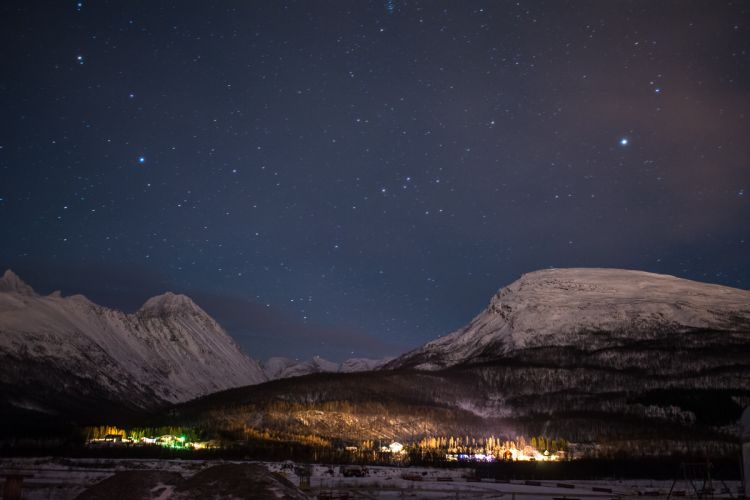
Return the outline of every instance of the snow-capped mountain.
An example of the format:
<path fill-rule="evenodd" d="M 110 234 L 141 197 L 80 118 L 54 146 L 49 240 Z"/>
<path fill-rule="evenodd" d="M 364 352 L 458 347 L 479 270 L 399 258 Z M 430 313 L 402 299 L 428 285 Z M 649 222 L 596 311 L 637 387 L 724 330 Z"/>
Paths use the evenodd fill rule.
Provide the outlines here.
<path fill-rule="evenodd" d="M 301 361 L 283 357 L 273 357 L 268 359 L 263 365 L 263 370 L 265 375 L 268 380 L 273 380 L 301 376 L 316 373 L 348 373 L 364 371 L 369 371 L 377 369 L 387 362 L 387 359 L 379 360 L 364 358 L 352 358 L 340 363 L 332 362 L 318 356 L 314 356 L 311 360 L 305 360 Z"/>
<path fill-rule="evenodd" d="M 468 362 L 475 363 L 495 360 L 517 351 L 536 348 L 571 347 L 585 351 L 613 348 L 638 341 L 669 339 L 675 342 L 686 341 L 684 333 L 706 330 L 729 332 L 750 330 L 750 291 L 697 282 L 670 276 L 637 271 L 613 269 L 580 268 L 576 269 L 551 269 L 529 273 L 497 293 L 486 308 L 465 327 L 402 356 L 387 365 L 392 368 L 410 366 L 422 369 L 436 369 Z"/>
<path fill-rule="evenodd" d="M 127 408 L 146 408 L 163 402 L 179 402 L 220 390 L 266 381 L 258 363 L 246 356 L 220 326 L 187 296 L 168 293 L 151 298 L 136 313 L 128 314 L 97 305 L 80 295 L 64 297 L 58 292 L 41 297 L 9 270 L 0 279 L 0 392 L 4 404 L 30 409 L 54 411 L 57 404 L 63 402 L 84 407 L 89 400 L 117 401 Z"/>
<path fill-rule="evenodd" d="M 349 373 L 367 371 L 377 370 L 391 360 L 392 358 L 377 359 L 363 358 L 350 358 L 341 363 L 338 371 L 342 373 Z"/>
<path fill-rule="evenodd" d="M 196 403 L 188 403 L 179 409 L 184 422 L 209 423 L 219 429 L 227 423 L 257 421 L 262 428 L 297 435 L 317 435 L 331 439 L 380 439 L 384 436 L 397 440 L 440 435 L 554 436 L 589 445 L 600 454 L 667 455 L 674 453 L 736 453 L 736 424 L 750 397 L 750 292 L 643 272 L 606 269 L 559 269 L 529 273 L 494 296 L 488 307 L 464 328 L 386 364 L 381 370 L 333 376 L 324 372 L 306 377 L 303 383 L 287 380 L 215 394 Z"/>

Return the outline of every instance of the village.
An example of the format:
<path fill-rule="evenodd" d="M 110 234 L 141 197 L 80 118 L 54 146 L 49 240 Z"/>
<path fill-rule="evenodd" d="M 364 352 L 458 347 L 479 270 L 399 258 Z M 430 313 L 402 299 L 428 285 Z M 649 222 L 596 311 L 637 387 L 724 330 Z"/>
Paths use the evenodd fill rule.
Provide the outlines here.
<path fill-rule="evenodd" d="M 426 437 L 414 442 L 364 440 L 358 443 L 346 443 L 337 447 L 324 441 L 320 441 L 342 455 L 346 462 L 359 463 L 408 463 L 413 461 L 438 463 L 463 462 L 477 462 L 482 463 L 499 461 L 514 462 L 543 462 L 568 460 L 573 457 L 569 452 L 570 443 L 562 439 L 549 439 L 543 436 L 529 438 L 519 437 L 514 440 L 503 440 L 493 436 L 476 438 L 470 437 L 437 436 L 439 437 Z M 90 448 L 132 447 L 156 447 L 187 451 L 212 450 L 217 451 L 242 447 L 242 442 L 213 439 L 201 439 L 201 433 L 178 427 L 128 430 L 112 426 L 99 426 L 86 429 L 86 446 Z"/>

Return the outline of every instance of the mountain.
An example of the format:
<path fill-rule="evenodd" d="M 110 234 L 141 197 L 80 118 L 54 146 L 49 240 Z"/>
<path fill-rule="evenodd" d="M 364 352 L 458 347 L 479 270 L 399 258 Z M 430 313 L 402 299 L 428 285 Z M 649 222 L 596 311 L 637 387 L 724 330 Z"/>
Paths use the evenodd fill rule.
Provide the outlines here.
<path fill-rule="evenodd" d="M 570 348 L 589 353 L 611 351 L 638 342 L 680 342 L 689 341 L 693 344 L 710 346 L 717 343 L 710 332 L 722 332 L 726 339 L 737 337 L 747 340 L 747 333 L 750 328 L 750 292 L 717 285 L 706 284 L 674 277 L 637 271 L 586 268 L 582 269 L 550 269 L 527 274 L 498 292 L 487 307 L 465 327 L 398 358 L 386 365 L 391 368 L 410 366 L 421 369 L 434 369 L 466 363 L 479 363 L 497 360 L 525 350 L 559 348 Z"/>
<path fill-rule="evenodd" d="M 310 360 L 301 361 L 283 357 L 273 357 L 268 359 L 263 365 L 264 374 L 268 380 L 273 380 L 277 379 L 301 376 L 313 373 L 330 372 L 337 372 L 339 365 L 324 359 L 318 356 L 315 356 Z"/>
<path fill-rule="evenodd" d="M 342 373 L 350 373 L 377 370 L 383 366 L 393 358 L 386 358 L 377 360 L 368 358 L 350 358 L 340 364 L 338 371 Z"/>
<path fill-rule="evenodd" d="M 268 359 L 263 365 L 263 370 L 267 380 L 273 380 L 285 378 L 302 376 L 317 373 L 335 373 L 339 372 L 346 373 L 375 370 L 385 364 L 389 360 L 377 360 L 365 358 L 351 358 L 339 364 L 324 359 L 318 356 L 314 356 L 311 360 L 300 361 L 282 357 L 273 357 Z"/>
<path fill-rule="evenodd" d="M 0 404 L 3 409 L 57 414 L 73 414 L 87 419 L 105 408 L 115 414 L 139 411 L 167 403 L 175 403 L 228 388 L 266 381 L 259 364 L 247 357 L 219 325 L 187 296 L 168 293 L 150 298 L 136 313 L 128 314 L 97 305 L 80 295 L 64 297 L 58 292 L 42 297 L 11 271 L 6 271 L 0 281 Z"/>
<path fill-rule="evenodd" d="M 186 425 L 198 424 L 225 431 L 253 428 L 289 436 L 312 435 L 331 440 L 394 439 L 407 441 L 428 436 L 498 436 L 504 439 L 544 435 L 582 444 L 602 455 L 625 453 L 655 455 L 721 453 L 737 453 L 737 423 L 743 408 L 750 404 L 750 292 L 645 272 L 605 269 L 555 269 L 529 273 L 497 293 L 486 308 L 464 328 L 395 359 L 379 371 L 360 373 L 321 373 L 218 393 L 178 406 L 174 414 Z"/>

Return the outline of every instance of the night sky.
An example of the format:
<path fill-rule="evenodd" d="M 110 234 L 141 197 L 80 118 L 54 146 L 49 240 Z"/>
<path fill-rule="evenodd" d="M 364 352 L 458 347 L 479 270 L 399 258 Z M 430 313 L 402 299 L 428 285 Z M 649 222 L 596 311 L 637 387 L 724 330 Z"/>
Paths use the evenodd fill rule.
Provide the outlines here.
<path fill-rule="evenodd" d="M 557 1 L 539 2 L 401 1 L 127 1 L 3 2 L 0 12 L 0 110 L 0 268 L 11 268 L 40 292 L 83 293 L 96 302 L 133 312 L 147 297 L 169 290 L 186 293 L 220 321 L 250 355 L 261 360 L 273 355 L 306 358 L 316 354 L 332 359 L 396 355 L 465 324 L 486 305 L 493 293 L 526 272 L 548 267 L 597 266 L 639 269 L 750 289 L 750 3 L 713 1 Z"/>

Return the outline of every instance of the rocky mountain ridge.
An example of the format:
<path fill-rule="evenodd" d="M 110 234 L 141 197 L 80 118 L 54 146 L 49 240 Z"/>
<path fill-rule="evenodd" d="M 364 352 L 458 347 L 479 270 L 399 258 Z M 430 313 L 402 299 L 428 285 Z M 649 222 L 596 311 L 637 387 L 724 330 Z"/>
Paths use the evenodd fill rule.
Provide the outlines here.
<path fill-rule="evenodd" d="M 263 369 L 268 381 L 285 378 L 301 376 L 317 373 L 349 373 L 376 370 L 383 366 L 389 359 L 378 360 L 366 358 L 354 358 L 348 359 L 341 363 L 332 362 L 316 355 L 312 359 L 303 361 L 282 357 L 272 357 L 263 363 Z"/>
<path fill-rule="evenodd" d="M 303 361 L 272 357 L 263 365 L 245 355 L 233 340 L 212 317 L 187 296 L 170 292 L 149 298 L 136 312 L 129 314 L 97 305 L 82 295 L 63 296 L 58 290 L 47 296 L 40 295 L 8 269 L 0 280 L 0 406 L 44 413 L 85 412 L 87 407 L 122 408 L 138 411 L 160 405 L 180 402 L 229 388 L 262 383 L 269 380 L 325 372 L 350 372 L 376 369 L 384 362 L 360 358 L 334 363 L 319 357 Z"/>
<path fill-rule="evenodd" d="M 59 293 L 44 296 L 38 295 L 11 271 L 6 271 L 0 281 L 0 384 L 6 405 L 52 412 L 68 404 L 85 406 L 85 401 L 108 400 L 136 409 L 183 401 L 228 388 L 263 382 L 265 377 L 258 363 L 245 355 L 227 333 L 204 311 L 188 297 L 168 292 L 150 299 L 135 313 L 129 314 L 97 305 L 81 295 L 64 297 Z"/>

